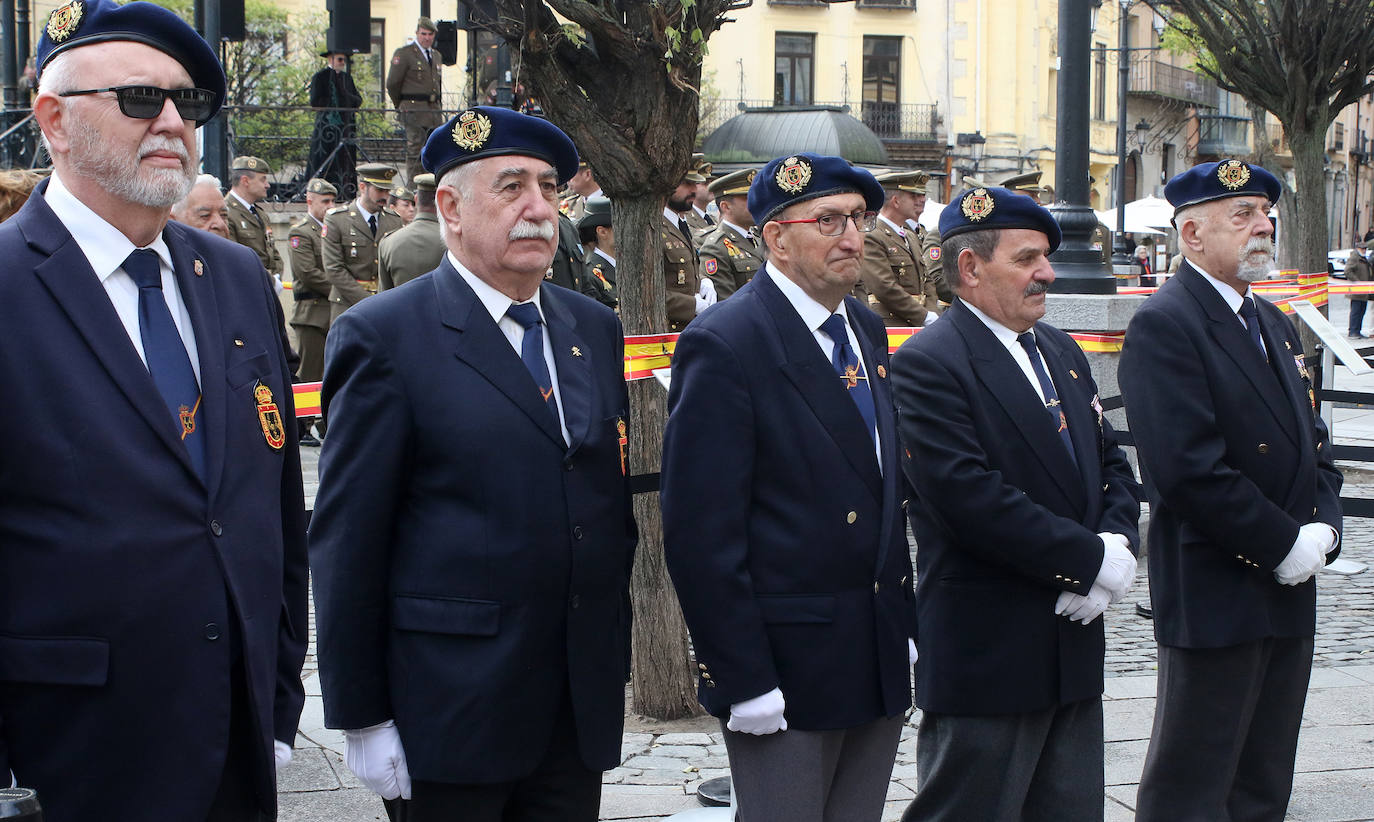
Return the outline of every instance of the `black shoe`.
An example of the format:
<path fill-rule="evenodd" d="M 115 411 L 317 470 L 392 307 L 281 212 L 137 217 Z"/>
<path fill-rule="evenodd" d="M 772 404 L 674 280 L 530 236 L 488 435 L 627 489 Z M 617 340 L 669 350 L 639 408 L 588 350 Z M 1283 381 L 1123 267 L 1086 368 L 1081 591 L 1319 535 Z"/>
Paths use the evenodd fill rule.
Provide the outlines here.
<path fill-rule="evenodd" d="M 321 441 L 309 433 L 304 433 L 299 439 L 299 445 L 307 447 L 321 447 Z"/>
<path fill-rule="evenodd" d="M 1146 619 L 1153 619 L 1153 610 L 1151 605 L 1144 602 L 1136 603 L 1135 609 L 1138 615 Z"/>
<path fill-rule="evenodd" d="M 1354 333 L 1348 334 L 1348 338 L 1352 340 L 1359 340 L 1368 339 L 1364 334 L 1358 333 Z"/>

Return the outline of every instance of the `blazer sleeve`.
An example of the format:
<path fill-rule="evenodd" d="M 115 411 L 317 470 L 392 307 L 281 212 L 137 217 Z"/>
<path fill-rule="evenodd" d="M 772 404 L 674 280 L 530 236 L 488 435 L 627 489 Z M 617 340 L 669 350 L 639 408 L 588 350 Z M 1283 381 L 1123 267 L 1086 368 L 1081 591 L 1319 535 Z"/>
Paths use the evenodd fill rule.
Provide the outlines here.
<path fill-rule="evenodd" d="M 1204 358 L 1189 332 L 1171 312 L 1143 309 L 1132 318 L 1118 373 L 1130 427 L 1144 471 L 1161 499 L 1185 522 L 1205 537 L 1207 544 L 1231 557 L 1241 552 L 1267 568 L 1276 568 L 1289 553 L 1301 524 L 1271 500 L 1243 473 L 1227 464 L 1223 426 L 1210 399 L 1216 376 L 1203 367 Z"/>
<path fill-rule="evenodd" d="M 336 319 L 327 338 L 322 404 L 330 420 L 329 438 L 320 458 L 320 483 L 310 534 L 317 619 L 317 638 L 326 727 L 355 730 L 392 719 L 387 657 L 390 616 L 388 585 L 392 536 L 410 466 L 413 432 L 410 406 L 400 374 L 378 332 L 366 317 L 352 311 Z"/>
<path fill-rule="evenodd" d="M 892 378 L 900 439 L 911 455 L 905 465 L 925 514 L 937 518 L 958 549 L 1054 588 L 1087 595 L 1101 567 L 1105 549 L 1097 533 L 1076 520 L 1055 514 L 1008 481 L 990 458 L 981 438 L 990 434 L 979 429 L 962 379 L 969 374 L 952 372 L 943 361 L 908 343 L 892 358 Z"/>
<path fill-rule="evenodd" d="M 710 330 L 690 328 L 679 339 L 675 352 L 662 464 L 662 503 L 665 557 L 692 639 L 697 659 L 711 670 L 717 698 L 731 705 L 766 693 L 780 685 L 749 567 L 751 487 L 754 479 L 754 411 L 745 371 L 730 346 Z M 730 470 L 721 471 L 721 455 L 728 455 Z"/>

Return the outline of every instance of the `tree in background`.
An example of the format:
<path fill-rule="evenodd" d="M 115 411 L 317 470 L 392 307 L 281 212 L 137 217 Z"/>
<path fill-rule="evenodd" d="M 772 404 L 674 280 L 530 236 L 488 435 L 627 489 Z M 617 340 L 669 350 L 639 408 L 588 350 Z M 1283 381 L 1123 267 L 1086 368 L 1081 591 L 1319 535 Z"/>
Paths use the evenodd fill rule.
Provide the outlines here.
<path fill-rule="evenodd" d="M 1199 55 L 1197 69 L 1215 79 L 1221 88 L 1240 94 L 1251 104 L 1260 162 L 1273 157 L 1262 117 L 1253 116 L 1255 106 L 1272 113 L 1281 125 L 1293 154 L 1295 184 L 1280 201 L 1283 231 L 1280 250 L 1282 267 L 1316 272 L 1326 270 L 1328 208 L 1323 171 L 1326 133 L 1340 111 L 1374 89 L 1369 77 L 1374 68 L 1374 4 L 1368 0 L 1149 0 L 1149 5 L 1166 18 Z"/>
<path fill-rule="evenodd" d="M 665 333 L 665 288 L 659 232 L 665 200 L 688 168 L 697 134 L 701 63 L 709 36 L 725 22 L 728 11 L 749 5 L 735 0 L 496 0 L 497 20 L 482 23 L 509 44 L 517 77 L 538 99 L 547 117 L 571 136 L 612 203 L 617 245 L 617 286 L 622 320 L 628 334 Z M 635 712 L 659 718 L 676 718 L 699 712 L 685 626 L 663 561 L 661 520 L 656 494 L 636 494 L 634 509 L 641 535 L 634 568 L 633 704 Z M 631 383 L 630 471 L 635 475 L 658 472 L 666 407 L 666 394 L 655 380 Z"/>

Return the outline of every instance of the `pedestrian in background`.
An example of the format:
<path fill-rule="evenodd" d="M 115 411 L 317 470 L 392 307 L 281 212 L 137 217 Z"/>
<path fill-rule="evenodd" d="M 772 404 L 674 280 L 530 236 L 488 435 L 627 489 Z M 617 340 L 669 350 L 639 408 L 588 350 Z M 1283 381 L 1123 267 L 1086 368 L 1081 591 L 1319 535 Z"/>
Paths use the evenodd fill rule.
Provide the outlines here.
<path fill-rule="evenodd" d="M 1374 272 L 1368 258 L 1367 243 L 1361 240 L 1356 242 L 1346 261 L 1344 271 L 1347 282 L 1367 282 L 1374 281 Z M 1362 331 L 1363 322 L 1366 311 L 1368 296 L 1364 294 L 1350 294 L 1349 301 L 1348 338 L 1357 340 L 1366 338 Z"/>

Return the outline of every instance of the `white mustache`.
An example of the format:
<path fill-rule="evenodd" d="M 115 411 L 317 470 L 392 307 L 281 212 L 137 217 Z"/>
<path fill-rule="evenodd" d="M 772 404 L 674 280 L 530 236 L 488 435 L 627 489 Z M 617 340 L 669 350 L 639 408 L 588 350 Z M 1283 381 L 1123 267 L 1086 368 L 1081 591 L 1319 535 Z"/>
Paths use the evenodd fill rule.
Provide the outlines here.
<path fill-rule="evenodd" d="M 548 221 L 536 222 L 521 220 L 508 232 L 508 240 L 513 241 L 523 239 L 534 239 L 551 240 L 555 235 L 555 230 L 552 222 Z"/>
<path fill-rule="evenodd" d="M 151 136 L 144 140 L 140 147 L 140 158 L 145 157 L 154 152 L 166 152 L 175 154 L 178 158 L 185 161 L 189 158 L 184 145 L 179 141 L 165 137 Z"/>
<path fill-rule="evenodd" d="M 1254 253 L 1264 253 L 1271 257 L 1275 255 L 1275 247 L 1271 238 L 1266 238 L 1254 237 L 1249 240 L 1244 249 L 1244 255 L 1247 256 Z"/>

